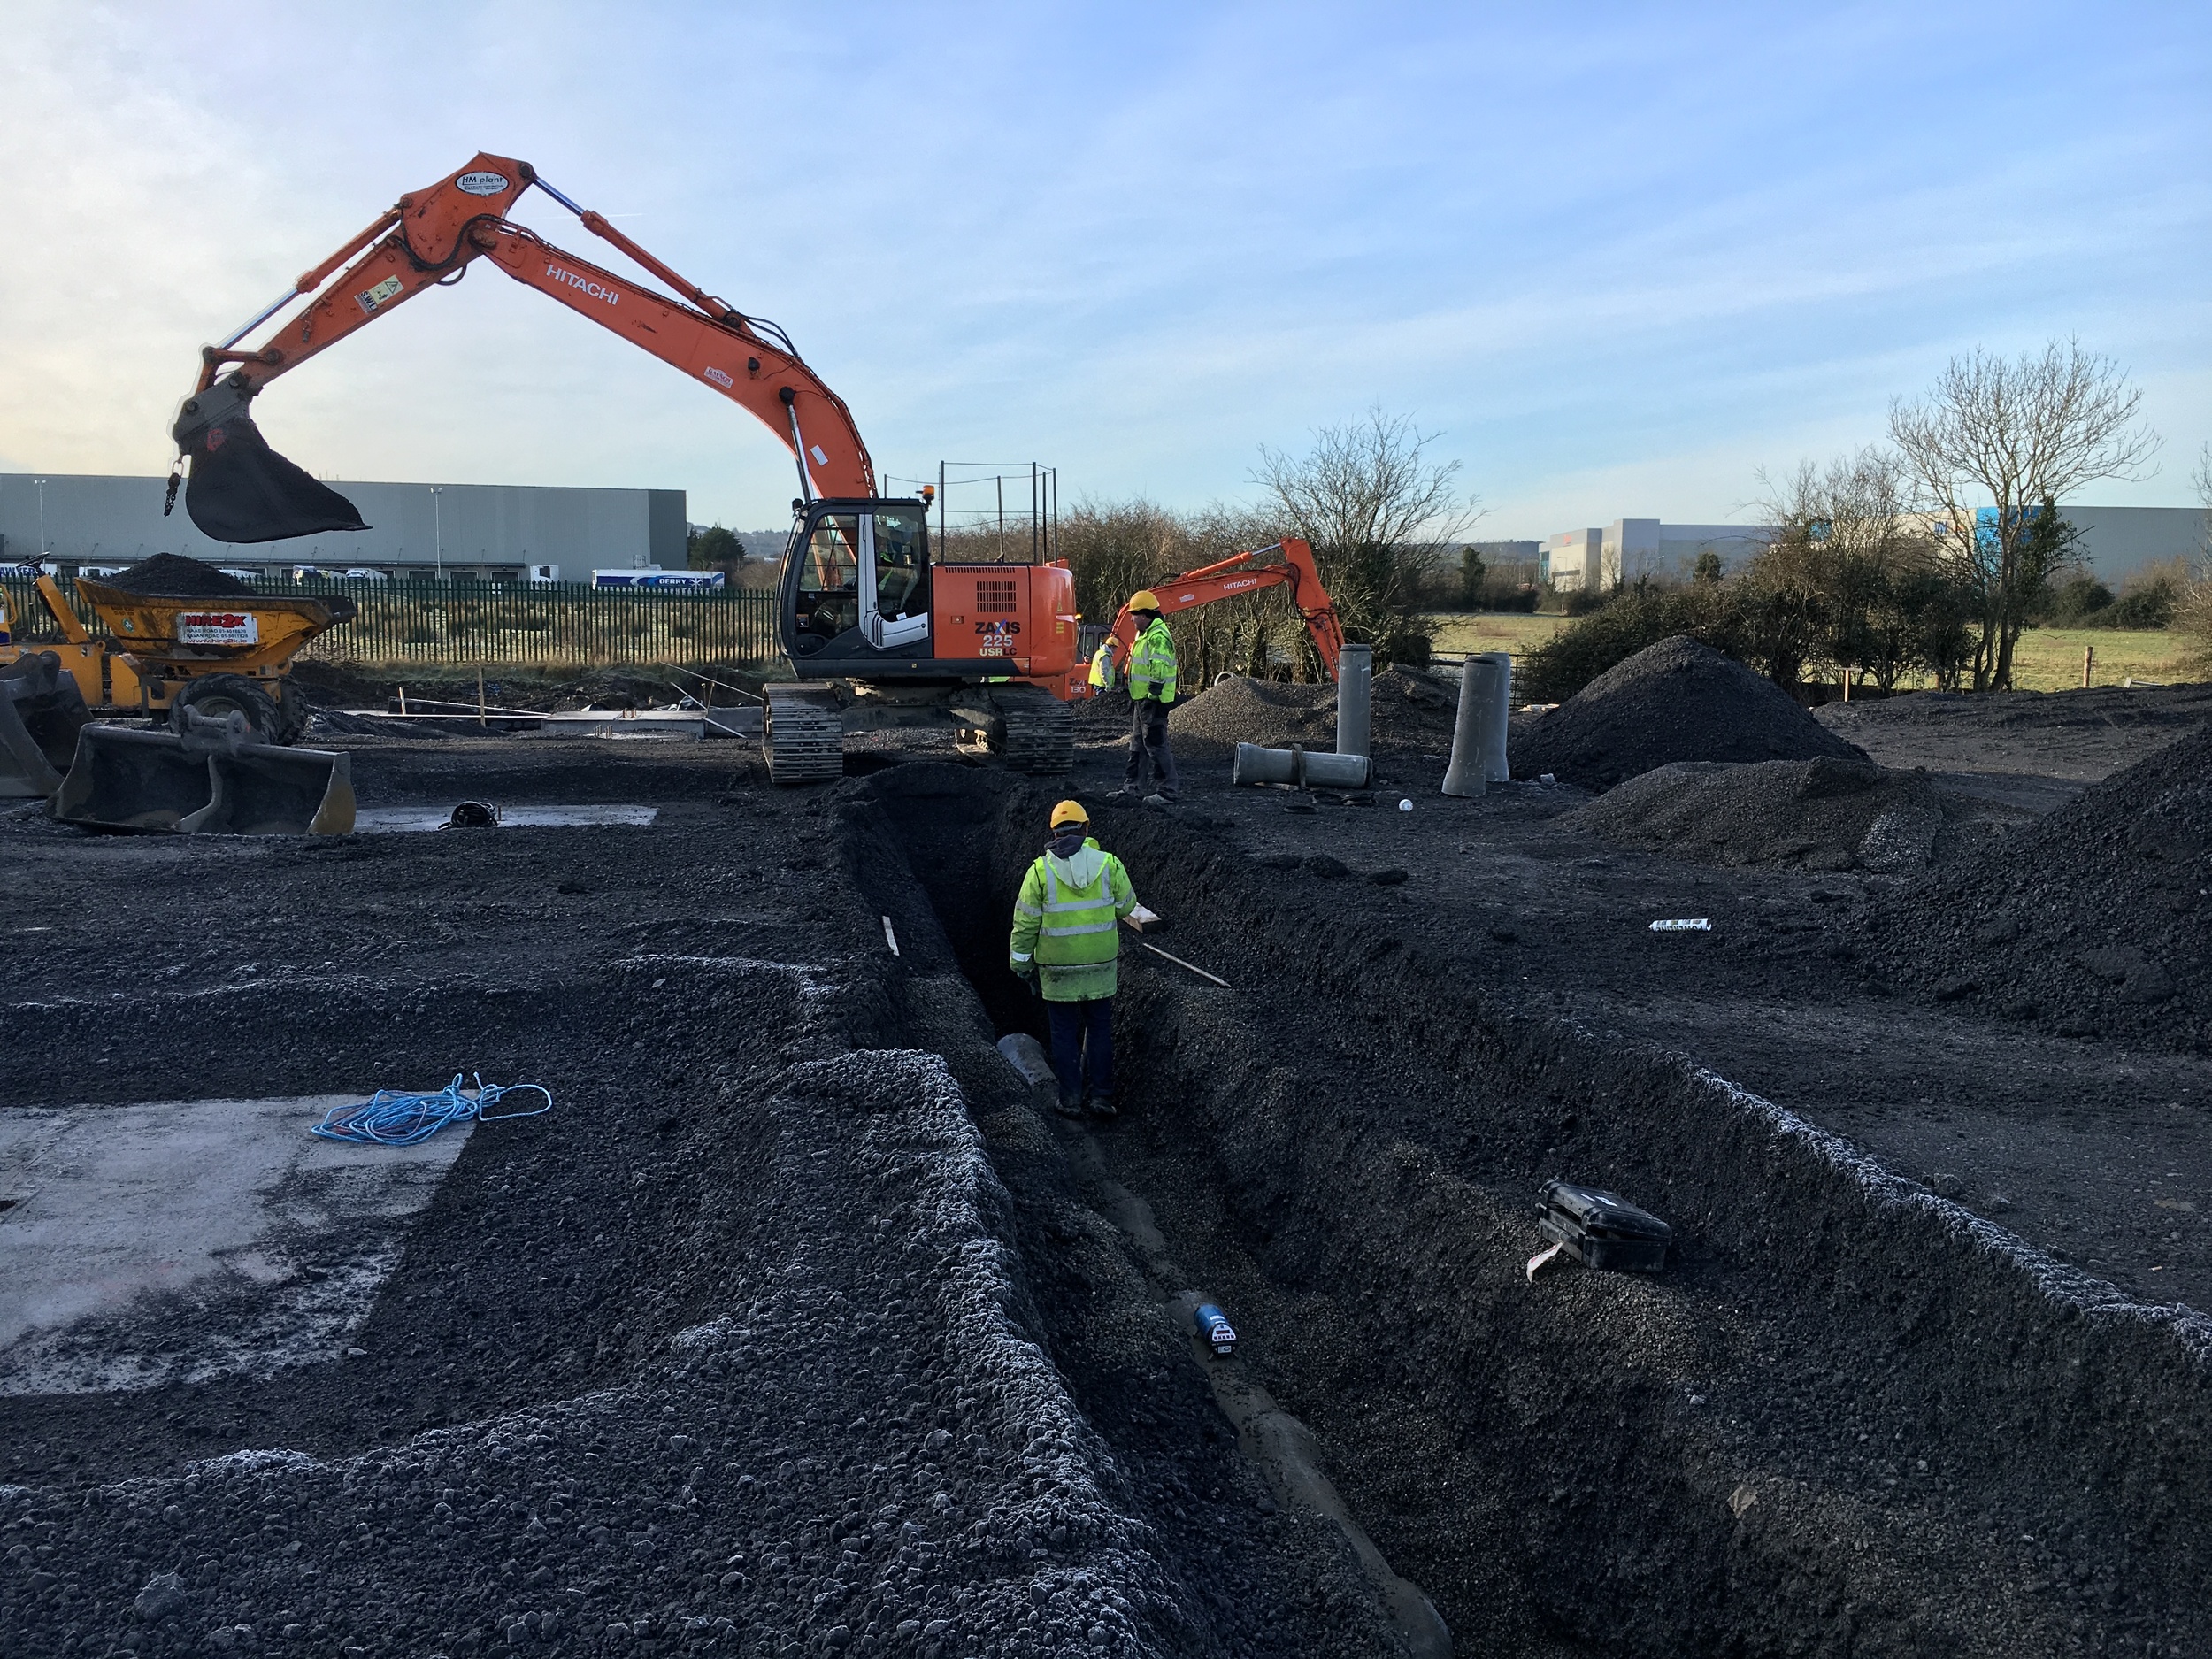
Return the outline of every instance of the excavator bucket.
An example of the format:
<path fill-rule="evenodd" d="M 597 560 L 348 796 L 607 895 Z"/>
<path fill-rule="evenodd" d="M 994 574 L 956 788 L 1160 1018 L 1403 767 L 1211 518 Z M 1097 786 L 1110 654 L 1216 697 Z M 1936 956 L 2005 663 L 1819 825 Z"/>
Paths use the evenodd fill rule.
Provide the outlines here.
<path fill-rule="evenodd" d="M 192 458 L 185 500 L 188 516 L 204 533 L 217 542 L 255 543 L 315 534 L 368 529 L 353 503 L 270 448 L 242 405 L 220 420 L 184 438 L 184 450 Z"/>
<path fill-rule="evenodd" d="M 216 721 L 188 709 L 175 711 L 184 723 L 181 732 L 147 731 L 88 725 L 80 734 L 77 754 L 49 809 L 56 819 L 98 829 L 258 835 L 351 833 L 357 811 L 348 755 L 250 742 L 252 728 L 241 712 Z"/>
<path fill-rule="evenodd" d="M 50 796 L 60 785 L 88 715 L 77 685 L 53 652 L 31 652 L 0 668 L 0 799 L 41 798 Z"/>

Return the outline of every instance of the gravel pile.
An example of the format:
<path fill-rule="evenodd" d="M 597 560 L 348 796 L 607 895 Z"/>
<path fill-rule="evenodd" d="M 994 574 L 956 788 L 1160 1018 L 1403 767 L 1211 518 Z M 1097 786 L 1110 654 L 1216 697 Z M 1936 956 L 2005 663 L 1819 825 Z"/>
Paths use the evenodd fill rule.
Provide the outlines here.
<path fill-rule="evenodd" d="M 2108 779 L 1930 887 L 1875 910 L 1864 925 L 1870 952 L 1891 977 L 1940 1001 L 1978 1002 L 2008 1017 L 2048 1024 L 2065 1035 L 2100 1035 L 2154 1046 L 2212 1052 L 2212 959 L 2205 950 L 2212 918 L 2212 729 L 2200 729 Z"/>
<path fill-rule="evenodd" d="M 1662 851 L 1723 865 L 1786 864 L 1813 871 L 1840 871 L 1862 866 L 1888 872 L 1920 870 L 1955 852 L 1964 841 L 1962 817 L 1920 775 L 1888 772 L 1866 761 L 1825 759 L 1749 763 L 1679 762 L 1641 772 L 1559 820 L 1616 845 Z"/>
<path fill-rule="evenodd" d="M 1336 739 L 1337 687 L 1333 684 L 1294 684 L 1235 677 L 1181 703 L 1170 714 L 1170 733 L 1178 739 L 1222 745 L 1251 742 L 1271 747 L 1301 746 L 1333 749 Z M 1428 675 L 1394 664 L 1373 675 L 1371 741 L 1378 749 L 1448 749 L 1456 710 L 1456 689 Z"/>
<path fill-rule="evenodd" d="M 128 593 L 149 596 L 205 598 L 250 596 L 256 589 L 216 568 L 188 557 L 160 553 L 103 580 L 106 585 Z"/>
<path fill-rule="evenodd" d="M 1513 776 L 1530 779 L 1546 773 L 1588 788 L 1602 790 L 1656 767 L 1678 762 L 1763 762 L 1770 760 L 1865 759 L 1863 751 L 1824 728 L 1786 692 L 1726 657 L 1685 635 L 1649 647 L 1598 678 L 1558 708 L 1511 733 L 1510 758 Z"/>

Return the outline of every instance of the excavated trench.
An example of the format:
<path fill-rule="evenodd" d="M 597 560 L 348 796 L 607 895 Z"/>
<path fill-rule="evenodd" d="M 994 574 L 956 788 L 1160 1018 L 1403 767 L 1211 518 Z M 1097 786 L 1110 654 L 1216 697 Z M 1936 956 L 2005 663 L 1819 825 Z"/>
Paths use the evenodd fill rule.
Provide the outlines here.
<path fill-rule="evenodd" d="M 1208 831 L 1140 810 L 1106 810 L 1094 822 L 1148 904 L 1173 920 L 1172 949 L 1231 980 L 1225 991 L 1130 951 L 1118 1013 L 1123 1118 L 1094 1134 L 986 1140 L 1020 1212 L 1025 1268 L 1047 1308 L 1079 1301 L 1082 1286 L 1051 1282 L 1079 1233 L 1093 1253 L 1117 1192 L 1141 1198 L 1181 1271 L 1226 1304 L 1244 1337 L 1233 1366 L 1309 1425 L 1352 1517 L 1443 1614 L 1462 1652 L 1686 1654 L 2203 1653 L 2212 1328 L 2189 1310 L 2141 1306 L 1874 1164 L 1846 1143 L 1674 1056 L 1625 1047 L 1460 990 L 1454 966 L 1472 946 L 1359 910 L 1315 912 Z M 865 901 L 911 943 L 885 1015 L 917 1047 L 958 1022 L 1039 1033 L 1041 1012 L 1003 970 L 1005 918 L 1050 797 L 1028 783 L 949 765 L 910 764 L 846 787 L 834 810 L 847 866 Z M 1536 1189 L 1553 1175 L 1612 1187 L 1671 1219 L 1678 1241 L 1665 1273 L 1650 1279 L 1558 1268 L 1527 1280 Z M 1146 1390 L 1190 1386 L 1133 1363 L 1106 1377 L 1073 1323 L 1047 1317 L 1056 1358 L 1089 1413 L 1144 1415 Z M 949 949 L 966 985 L 914 959 Z"/>

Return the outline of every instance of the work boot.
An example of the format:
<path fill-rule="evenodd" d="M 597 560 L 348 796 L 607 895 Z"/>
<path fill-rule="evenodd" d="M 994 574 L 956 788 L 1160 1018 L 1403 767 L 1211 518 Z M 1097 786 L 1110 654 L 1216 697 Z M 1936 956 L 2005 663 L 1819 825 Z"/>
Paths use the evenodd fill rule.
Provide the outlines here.
<path fill-rule="evenodd" d="M 1062 1116 L 1073 1119 L 1080 1120 L 1085 1115 L 1082 1097 L 1079 1094 L 1062 1094 L 1057 1096 L 1055 1108 Z"/>
<path fill-rule="evenodd" d="M 1179 804 L 1178 797 L 1156 791 L 1143 798 L 1143 804 L 1156 808 L 1161 808 Z"/>
<path fill-rule="evenodd" d="M 1103 799 L 1113 802 L 1133 802 L 1141 799 L 1141 790 L 1136 785 L 1125 784 L 1109 792 Z"/>
<path fill-rule="evenodd" d="M 1118 1118 L 1118 1110 L 1111 1092 L 1094 1090 L 1089 1096 L 1087 1104 L 1090 1114 L 1095 1118 L 1110 1119 Z"/>

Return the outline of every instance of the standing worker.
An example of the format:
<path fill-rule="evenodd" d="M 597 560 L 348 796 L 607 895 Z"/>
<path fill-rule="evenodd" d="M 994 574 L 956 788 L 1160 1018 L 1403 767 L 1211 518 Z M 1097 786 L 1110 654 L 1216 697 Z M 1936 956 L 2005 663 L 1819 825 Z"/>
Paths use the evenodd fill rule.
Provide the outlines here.
<path fill-rule="evenodd" d="M 1079 803 L 1064 799 L 1052 809 L 1048 848 L 1029 868 L 1015 905 L 1010 949 L 1010 968 L 1042 995 L 1048 1011 L 1060 1112 L 1080 1118 L 1087 1092 L 1091 1110 L 1099 1116 L 1113 1116 L 1112 999 L 1118 987 L 1118 922 L 1137 906 L 1124 864 L 1090 837 L 1087 814 Z"/>
<path fill-rule="evenodd" d="M 1174 804 L 1180 795 L 1177 771 L 1169 744 L 1168 715 L 1177 695 L 1177 664 L 1173 635 L 1162 617 L 1159 600 L 1151 589 L 1141 589 L 1132 596 L 1128 606 L 1139 627 L 1129 658 L 1128 686 L 1133 709 L 1131 747 L 1124 785 L 1119 792 L 1124 797 L 1142 795 L 1146 805 Z M 1148 755 L 1151 761 L 1156 783 L 1152 794 L 1143 794 L 1141 781 Z"/>

